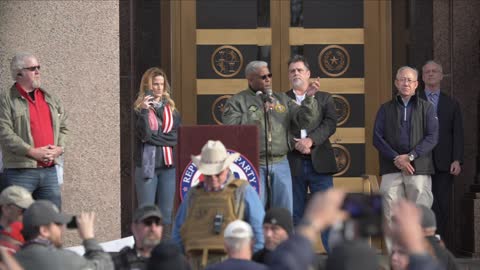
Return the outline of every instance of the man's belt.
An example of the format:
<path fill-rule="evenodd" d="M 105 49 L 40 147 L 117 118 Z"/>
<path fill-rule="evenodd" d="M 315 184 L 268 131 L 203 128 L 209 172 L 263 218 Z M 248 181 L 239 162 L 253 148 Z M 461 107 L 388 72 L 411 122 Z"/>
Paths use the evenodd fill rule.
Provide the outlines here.
<path fill-rule="evenodd" d="M 297 150 L 295 150 L 295 154 L 299 157 L 303 159 L 310 160 L 311 160 L 311 154 L 304 154 L 300 152 Z"/>

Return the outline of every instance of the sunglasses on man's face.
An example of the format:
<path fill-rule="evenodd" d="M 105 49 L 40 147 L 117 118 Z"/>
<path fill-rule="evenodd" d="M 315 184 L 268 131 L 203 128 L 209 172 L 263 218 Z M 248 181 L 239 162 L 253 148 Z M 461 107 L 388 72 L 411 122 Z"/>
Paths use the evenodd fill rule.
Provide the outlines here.
<path fill-rule="evenodd" d="M 36 66 L 22 68 L 25 70 L 33 71 L 38 70 L 40 70 L 40 65 Z"/>
<path fill-rule="evenodd" d="M 8 204 L 11 206 L 15 206 L 16 210 L 17 208 L 19 212 L 23 214 L 26 210 L 27 209 L 23 208 L 22 207 L 15 204 Z"/>
<path fill-rule="evenodd" d="M 259 77 L 263 80 L 266 80 L 268 78 L 266 77 L 271 78 L 272 78 L 273 74 L 272 76 L 272 73 L 268 73 L 270 74 L 267 74 Z"/>
<path fill-rule="evenodd" d="M 161 220 L 158 218 L 148 218 L 142 221 L 142 223 L 146 226 L 151 226 L 153 224 L 157 225 L 157 226 L 161 224 Z"/>

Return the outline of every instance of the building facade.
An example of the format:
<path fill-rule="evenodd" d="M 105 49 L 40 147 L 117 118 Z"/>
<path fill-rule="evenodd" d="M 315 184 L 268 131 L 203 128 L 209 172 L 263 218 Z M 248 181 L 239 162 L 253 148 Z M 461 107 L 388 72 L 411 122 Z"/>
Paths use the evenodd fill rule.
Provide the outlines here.
<path fill-rule="evenodd" d="M 142 73 L 151 66 L 160 66 L 165 69 L 172 84 L 173 97 L 182 115 L 184 124 L 221 124 L 218 115 L 226 98 L 246 87 L 243 70 L 248 61 L 259 59 L 269 62 L 274 78 L 274 91 L 289 90 L 286 62 L 293 53 L 300 53 L 307 57 L 312 67 L 312 77 L 322 77 L 321 89 L 334 93 L 339 115 L 337 130 L 331 141 L 335 144 L 339 170 L 335 180 L 347 183 L 365 174 L 378 175 L 378 159 L 372 143 L 373 122 L 378 106 L 392 97 L 394 72 L 399 66 L 410 65 L 419 69 L 426 60 L 435 59 L 443 64 L 445 76 L 441 89 L 459 100 L 464 115 L 465 129 L 465 161 L 462 174 L 455 182 L 455 203 L 451 234 L 459 241 L 454 243 L 458 251 L 475 248 L 465 247 L 465 239 L 472 238 L 473 232 L 463 229 L 473 222 L 459 218 L 468 214 L 463 204 L 471 185 L 476 183 L 478 147 L 478 121 L 480 73 L 480 2 L 473 0 L 458 1 L 452 0 L 327 0 L 323 1 L 305 0 L 198 0 L 178 1 L 174 0 L 69 1 L 0 1 L 0 84 L 4 90 L 11 85 L 9 62 L 15 51 L 30 51 L 39 56 L 45 86 L 63 99 L 70 116 L 69 123 L 71 130 L 65 156 L 65 181 L 63 188 L 65 212 L 76 213 L 83 209 L 93 209 L 98 213 L 97 234 L 101 240 L 111 240 L 129 234 L 129 224 L 135 204 L 133 174 L 133 106 Z"/>

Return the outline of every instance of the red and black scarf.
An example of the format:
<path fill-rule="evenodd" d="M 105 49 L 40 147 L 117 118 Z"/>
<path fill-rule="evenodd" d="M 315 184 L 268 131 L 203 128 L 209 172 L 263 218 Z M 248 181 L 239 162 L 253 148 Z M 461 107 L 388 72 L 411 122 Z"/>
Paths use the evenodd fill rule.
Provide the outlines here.
<path fill-rule="evenodd" d="M 163 108 L 163 112 L 162 131 L 164 133 L 168 133 L 172 131 L 173 125 L 173 114 L 170 105 L 166 104 Z M 162 150 L 164 158 L 164 162 L 166 166 L 173 166 L 173 151 L 172 147 L 168 146 L 162 146 Z M 149 123 L 151 131 L 158 131 L 159 127 L 155 112 L 155 110 L 149 110 Z"/>

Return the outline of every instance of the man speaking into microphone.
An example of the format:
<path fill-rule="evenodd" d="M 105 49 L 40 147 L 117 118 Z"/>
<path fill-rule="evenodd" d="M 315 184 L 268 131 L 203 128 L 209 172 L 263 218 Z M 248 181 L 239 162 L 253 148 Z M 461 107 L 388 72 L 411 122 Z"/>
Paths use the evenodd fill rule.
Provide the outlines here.
<path fill-rule="evenodd" d="M 272 92 L 272 74 L 269 70 L 267 62 L 262 61 L 252 61 L 245 67 L 245 75 L 248 82 L 248 88 L 234 95 L 226 102 L 222 117 L 223 123 L 227 125 L 257 125 L 259 129 L 259 135 L 260 155 L 260 163 L 261 187 L 260 198 L 266 208 L 275 207 L 287 208 L 291 214 L 293 210 L 292 179 L 289 165 L 286 155 L 291 148 L 289 144 L 289 130 L 293 127 L 307 129 L 314 123 L 318 116 L 317 101 L 312 97 L 318 89 L 313 85 L 308 88 L 305 100 L 299 105 L 283 92 Z M 267 181 L 269 177 L 271 190 L 267 193 Z"/>

